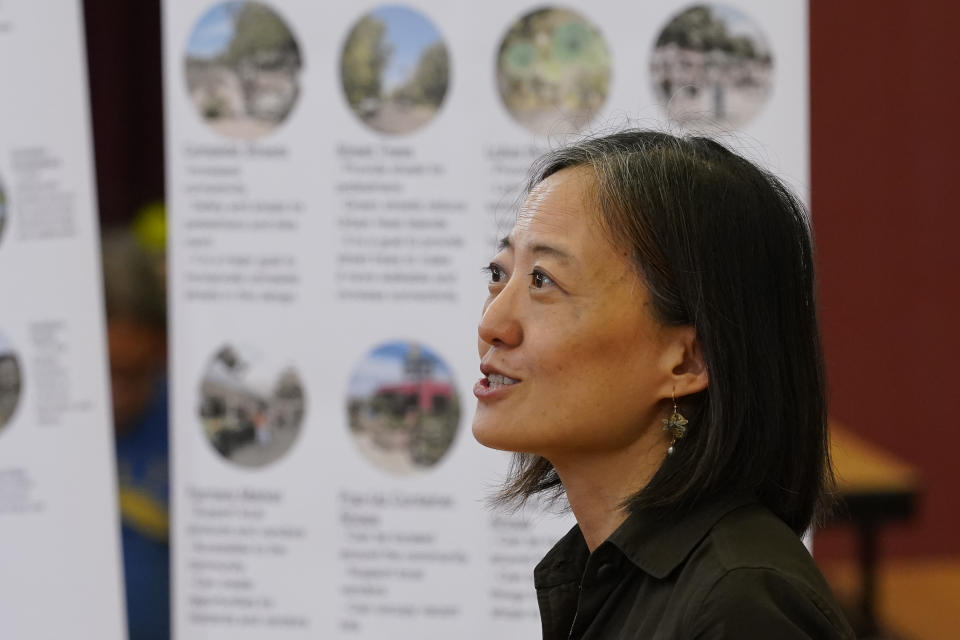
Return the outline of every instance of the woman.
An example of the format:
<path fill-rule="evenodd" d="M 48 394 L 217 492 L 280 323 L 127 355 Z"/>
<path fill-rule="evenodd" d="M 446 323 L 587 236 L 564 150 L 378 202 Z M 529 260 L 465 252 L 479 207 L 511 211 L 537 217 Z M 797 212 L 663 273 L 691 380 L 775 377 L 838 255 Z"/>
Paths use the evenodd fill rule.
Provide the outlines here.
<path fill-rule="evenodd" d="M 551 152 L 537 163 L 514 227 L 489 266 L 489 294 L 478 329 L 482 377 L 473 390 L 479 401 L 472 431 L 483 445 L 519 452 L 501 499 L 517 502 L 539 493 L 565 494 L 578 523 L 548 554 L 534 572 L 545 638 L 844 638 L 853 636 L 799 537 L 819 512 L 829 477 L 822 357 L 814 303 L 814 279 L 808 223 L 801 205 L 778 180 L 712 140 L 630 130 Z"/>

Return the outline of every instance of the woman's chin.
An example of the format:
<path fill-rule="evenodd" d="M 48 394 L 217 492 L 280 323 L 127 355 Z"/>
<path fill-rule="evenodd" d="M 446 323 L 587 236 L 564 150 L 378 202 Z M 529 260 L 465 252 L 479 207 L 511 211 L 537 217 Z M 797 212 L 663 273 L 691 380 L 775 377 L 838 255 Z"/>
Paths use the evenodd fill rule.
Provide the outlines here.
<path fill-rule="evenodd" d="M 472 431 L 475 440 L 480 444 L 487 447 L 496 449 L 501 447 L 496 446 L 497 438 L 491 437 L 490 429 L 486 428 L 485 425 L 478 424 L 477 420 L 474 420 Z"/>
<path fill-rule="evenodd" d="M 515 437 L 511 437 L 511 430 L 503 424 L 495 424 L 485 419 L 478 413 L 473 420 L 472 431 L 474 437 L 478 443 L 489 448 L 507 451 L 517 451 L 521 450 Z"/>

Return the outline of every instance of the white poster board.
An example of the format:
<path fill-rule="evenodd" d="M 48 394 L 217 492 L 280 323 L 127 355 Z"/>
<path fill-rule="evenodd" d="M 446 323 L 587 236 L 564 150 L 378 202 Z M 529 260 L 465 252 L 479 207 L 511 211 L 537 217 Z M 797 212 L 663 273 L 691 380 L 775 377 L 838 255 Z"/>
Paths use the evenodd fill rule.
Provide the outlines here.
<path fill-rule="evenodd" d="M 424 0 L 396 6 L 359 2 L 177 0 L 164 5 L 173 392 L 174 628 L 179 638 L 530 638 L 540 634 L 531 568 L 572 523 L 569 516 L 499 514 L 484 502 L 503 476 L 508 457 L 476 445 L 470 433 L 473 382 L 479 378 L 475 328 L 486 289 L 481 269 L 490 259 L 496 239 L 507 232 L 520 185 L 531 159 L 580 131 L 612 130 L 628 125 L 731 132 L 724 138 L 805 192 L 808 176 L 806 2 L 737 1 L 711 6 L 699 17 L 675 0 L 626 4 L 609 0 L 567 3 L 562 10 L 532 2 Z M 723 41 L 707 51 L 689 44 L 704 21 L 722 25 Z"/>
<path fill-rule="evenodd" d="M 59 638 L 81 636 L 114 640 L 125 637 L 114 455 L 105 343 L 100 263 L 81 4 L 74 0 L 40 3 L 23 0 L 0 0 L 0 267 L 0 420 L 0 638 Z"/>

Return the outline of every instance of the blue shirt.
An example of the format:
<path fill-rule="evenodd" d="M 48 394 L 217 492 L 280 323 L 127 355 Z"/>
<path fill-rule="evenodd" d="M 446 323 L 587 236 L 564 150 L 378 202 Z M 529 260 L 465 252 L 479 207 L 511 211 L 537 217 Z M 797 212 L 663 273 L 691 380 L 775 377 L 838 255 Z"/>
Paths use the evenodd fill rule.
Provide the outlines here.
<path fill-rule="evenodd" d="M 164 380 L 157 384 L 147 409 L 136 424 L 116 440 L 116 448 L 122 528 L 122 540 L 129 640 L 168 640 L 170 636 L 170 581 L 168 435 L 167 384 Z"/>

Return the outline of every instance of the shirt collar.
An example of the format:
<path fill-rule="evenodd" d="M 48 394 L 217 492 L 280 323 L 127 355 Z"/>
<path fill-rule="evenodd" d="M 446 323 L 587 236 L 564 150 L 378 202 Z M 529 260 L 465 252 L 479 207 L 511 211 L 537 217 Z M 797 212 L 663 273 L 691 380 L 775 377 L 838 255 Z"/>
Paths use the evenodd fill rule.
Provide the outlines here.
<path fill-rule="evenodd" d="M 665 513 L 651 510 L 641 510 L 631 514 L 595 552 L 606 546 L 614 546 L 631 562 L 643 571 L 657 579 L 664 578 L 680 565 L 710 530 L 722 517 L 741 506 L 756 502 L 756 498 L 750 493 L 735 493 L 721 498 L 708 499 L 689 509 Z M 579 526 L 575 525 L 547 554 L 534 570 L 535 585 L 538 590 L 569 583 L 578 583 L 583 575 L 590 553 Z"/>
<path fill-rule="evenodd" d="M 757 501 L 751 494 L 738 493 L 714 499 L 708 499 L 686 510 L 681 511 L 661 512 L 642 510 L 631 514 L 627 519 L 605 542 L 616 547 L 637 567 L 657 579 L 664 578 L 683 562 L 696 546 L 722 517 L 739 507 Z"/>
<path fill-rule="evenodd" d="M 578 525 L 574 525 L 570 531 L 554 545 L 534 569 L 534 582 L 537 590 L 549 588 L 562 584 L 573 583 L 579 583 L 584 571 L 589 554 L 589 550 Z"/>

